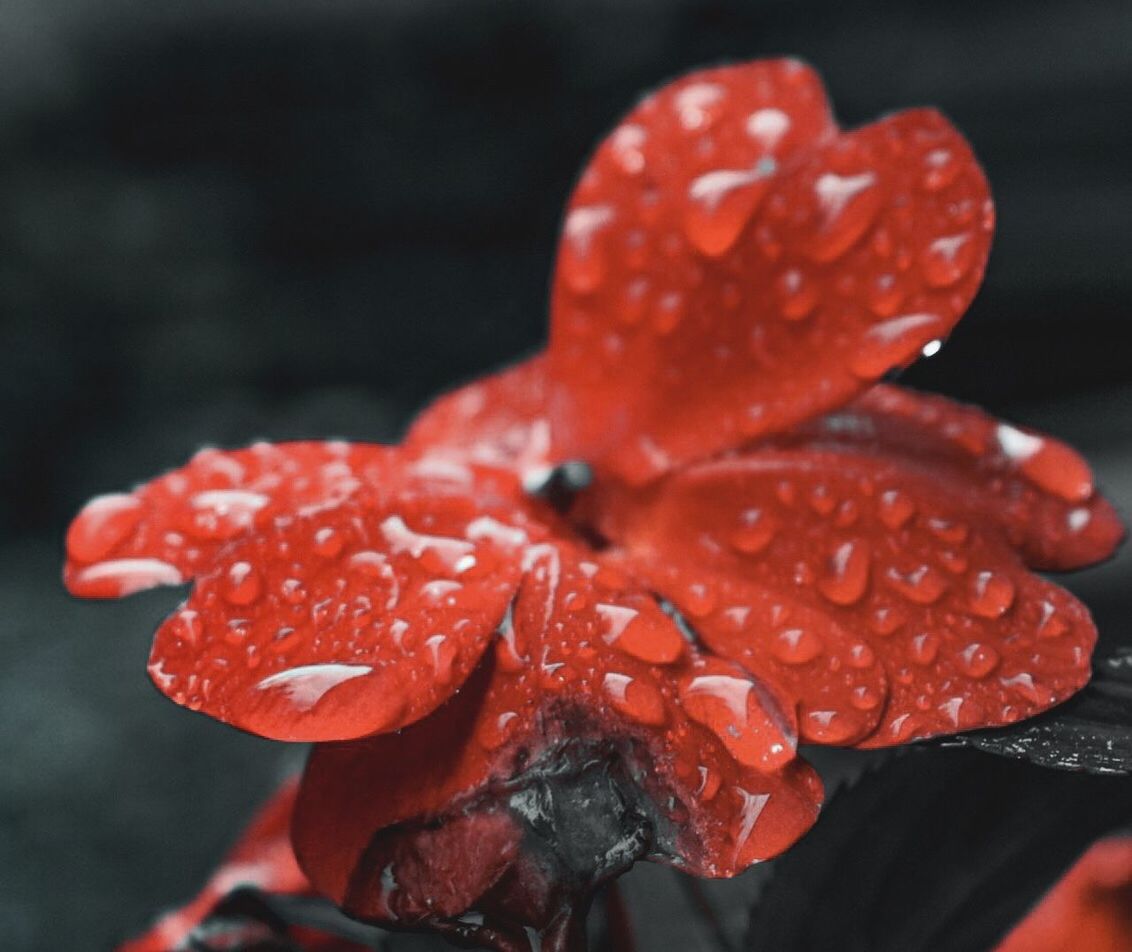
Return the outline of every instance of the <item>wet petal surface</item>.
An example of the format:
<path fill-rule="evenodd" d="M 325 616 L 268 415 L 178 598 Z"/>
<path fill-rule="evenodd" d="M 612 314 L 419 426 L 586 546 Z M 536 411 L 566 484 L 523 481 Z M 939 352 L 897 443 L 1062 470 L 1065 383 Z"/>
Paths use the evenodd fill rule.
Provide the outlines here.
<path fill-rule="evenodd" d="M 816 74 L 795 60 L 774 60 L 692 73 L 648 96 L 600 145 L 568 205 L 552 293 L 550 416 L 555 453 L 608 467 L 626 480 L 643 482 L 676 465 L 785 427 L 847 401 L 889 370 L 912 362 L 926 343 L 946 336 L 968 305 L 983 275 L 993 218 L 987 185 L 964 139 L 937 113 L 926 109 L 900 113 L 850 133 L 838 134 Z"/>
<path fill-rule="evenodd" d="M 625 576 L 561 544 L 528 549 L 525 580 L 495 651 L 459 694 L 431 716 L 398 734 L 315 749 L 299 804 L 296 843 L 302 864 L 317 886 L 358 916 L 407 923 L 442 914 L 424 901 L 437 890 L 446 897 L 447 931 L 482 940 L 526 922 L 552 929 L 589 888 L 644 856 L 660 859 L 704 875 L 728 875 L 785 848 L 814 821 L 821 787 L 809 768 L 793 758 L 796 726 L 773 692 L 734 664 L 701 656 L 653 598 L 627 590 Z M 468 868 L 453 859 L 474 841 L 493 842 L 493 855 L 507 861 Z M 441 841 L 432 831 L 448 831 L 448 817 L 461 820 Z"/>
<path fill-rule="evenodd" d="M 1095 630 L 1086 609 L 1066 591 L 1029 573 L 1000 530 L 924 474 L 865 453 L 812 447 L 806 450 L 769 448 L 691 468 L 631 501 L 626 494 L 606 508 L 605 534 L 616 542 L 623 565 L 681 608 L 712 651 L 741 663 L 798 701 L 800 737 L 815 742 L 880 747 L 931 735 L 1015 722 L 1063 701 L 1087 682 Z"/>

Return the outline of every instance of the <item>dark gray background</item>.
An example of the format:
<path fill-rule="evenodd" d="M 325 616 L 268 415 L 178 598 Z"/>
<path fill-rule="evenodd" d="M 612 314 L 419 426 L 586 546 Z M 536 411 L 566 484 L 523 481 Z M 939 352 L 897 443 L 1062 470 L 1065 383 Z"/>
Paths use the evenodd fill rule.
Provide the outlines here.
<path fill-rule="evenodd" d="M 152 692 L 142 670 L 151 628 L 176 599 L 166 591 L 115 604 L 75 604 L 58 587 L 60 541 L 68 515 L 92 494 L 125 487 L 180 462 L 202 443 L 239 444 L 258 436 L 391 438 L 427 394 L 537 346 L 543 334 L 545 292 L 560 209 L 585 152 L 642 90 L 683 69 L 724 59 L 788 53 L 810 59 L 825 75 L 841 119 L 850 125 L 906 105 L 937 104 L 966 132 L 986 166 L 998 200 L 1000 227 L 985 289 L 941 355 L 908 374 L 909 382 L 958 396 L 1071 438 L 1089 454 L 1116 501 L 1132 511 L 1132 373 L 1124 339 L 1132 293 L 1132 6 L 1126 0 L 833 2 L 685 0 L 498 2 L 487 0 L 305 0 L 264 4 L 238 0 L 0 0 L 0 691 L 0 946 L 17 950 L 103 949 L 161 905 L 189 893 L 283 767 L 284 751 L 175 709 Z M 1126 561 L 1075 578 L 1110 640 L 1121 638 L 1132 601 Z M 642 921 L 643 948 L 676 948 L 679 924 Z M 630 890 L 669 888 L 647 873 L 630 878 Z"/>

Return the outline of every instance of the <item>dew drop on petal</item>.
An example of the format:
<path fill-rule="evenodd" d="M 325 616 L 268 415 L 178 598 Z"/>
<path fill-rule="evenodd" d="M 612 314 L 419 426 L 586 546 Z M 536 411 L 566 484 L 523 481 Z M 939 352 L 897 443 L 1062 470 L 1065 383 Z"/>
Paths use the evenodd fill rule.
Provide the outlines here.
<path fill-rule="evenodd" d="M 843 176 L 832 173 L 824 173 L 815 181 L 814 190 L 823 214 L 823 221 L 815 233 L 808 249 L 810 257 L 816 261 L 826 263 L 841 257 L 861 238 L 873 223 L 882 206 L 883 196 L 873 172 L 863 172 L 855 175 Z"/>
<path fill-rule="evenodd" d="M 713 732 L 732 755 L 743 764 L 769 770 L 777 769 L 793 759 L 797 739 L 786 730 L 775 713 L 764 707 L 752 681 L 728 675 L 701 675 L 680 686 L 680 700 L 689 716 Z"/>
<path fill-rule="evenodd" d="M 791 268 L 783 272 L 776 281 L 776 288 L 779 299 L 779 310 L 783 318 L 789 321 L 799 321 L 808 316 L 818 304 L 818 292 L 813 282 L 807 279 L 803 272 L 797 268 Z"/>
<path fill-rule="evenodd" d="M 918 353 L 925 344 L 937 338 L 944 322 L 936 315 L 931 313 L 911 313 L 888 319 L 872 326 L 864 335 L 850 361 L 850 370 L 862 380 L 875 380 L 893 368 L 905 364 Z"/>
<path fill-rule="evenodd" d="M 971 643 L 960 654 L 960 667 L 968 676 L 979 679 L 989 676 L 996 668 L 1000 659 L 997 651 L 989 645 L 978 643 Z"/>
<path fill-rule="evenodd" d="M 825 646 L 820 637 L 812 632 L 802 628 L 790 628 L 779 632 L 774 638 L 771 644 L 772 653 L 782 663 L 790 665 L 800 665 L 810 663 L 823 652 Z"/>
<path fill-rule="evenodd" d="M 774 538 L 775 530 L 772 520 L 759 508 L 749 508 L 741 512 L 738 527 L 730 534 L 729 541 L 734 549 L 743 555 L 756 555 L 766 549 Z"/>
<path fill-rule="evenodd" d="M 972 581 L 969 603 L 972 612 L 981 617 L 993 619 L 999 618 L 1012 606 L 1015 596 L 1015 586 L 1007 576 L 987 570 L 976 573 Z"/>
<path fill-rule="evenodd" d="M 614 708 L 635 721 L 650 726 L 661 726 L 667 719 L 667 714 L 662 696 L 654 686 L 641 679 L 611 672 L 605 674 L 603 680 L 603 688 Z"/>
<path fill-rule="evenodd" d="M 677 628 L 664 616 L 658 613 L 657 617 L 626 606 L 599 603 L 594 607 L 604 624 L 603 641 L 639 660 L 659 664 L 670 663 L 678 659 L 683 653 L 685 643 Z"/>
<path fill-rule="evenodd" d="M 125 494 L 106 494 L 90 500 L 69 527 L 66 538 L 67 552 L 72 559 L 82 562 L 94 562 L 103 559 L 118 545 L 134 533 L 141 516 L 141 505 L 135 497 Z"/>
<path fill-rule="evenodd" d="M 891 489 L 881 493 L 877 500 L 879 518 L 889 530 L 895 531 L 907 524 L 917 510 L 915 504 L 909 496 L 899 490 Z"/>
<path fill-rule="evenodd" d="M 957 283 L 969 270 L 974 258 L 974 246 L 970 235 L 964 233 L 939 238 L 930 243 L 924 251 L 921 261 L 922 272 L 927 283 L 932 287 L 946 287 Z"/>
<path fill-rule="evenodd" d="M 905 573 L 894 567 L 890 567 L 885 574 L 885 580 L 892 589 L 916 604 L 927 605 L 935 603 L 948 588 L 948 580 L 931 566 L 925 564 Z"/>
<path fill-rule="evenodd" d="M 859 541 L 848 541 L 837 547 L 829 558 L 827 573 L 819 580 L 818 589 L 825 598 L 839 606 L 848 606 L 860 601 L 868 588 L 870 565 L 870 553 L 866 543 Z"/>
<path fill-rule="evenodd" d="M 689 186 L 684 221 L 685 232 L 690 243 L 705 256 L 718 258 L 731 249 L 752 217 L 768 187 L 774 165 L 773 160 L 750 169 L 721 169 L 708 172 L 694 179 Z"/>
<path fill-rule="evenodd" d="M 161 560 L 150 558 L 130 558 L 97 562 L 83 569 L 75 575 L 72 583 L 75 590 L 82 593 L 107 594 L 122 597 L 157 586 L 181 584 L 184 580 L 179 570 L 174 566 Z"/>
<path fill-rule="evenodd" d="M 937 658 L 940 646 L 940 638 L 933 633 L 925 632 L 913 636 L 910 643 L 909 658 L 916 664 L 923 667 L 927 667 L 933 664 Z"/>
<path fill-rule="evenodd" d="M 250 605 L 258 599 L 261 591 L 261 582 L 259 574 L 248 561 L 237 561 L 230 566 L 225 576 L 223 590 L 224 598 L 233 605 L 242 606 Z"/>
<path fill-rule="evenodd" d="M 568 214 L 563 225 L 564 238 L 560 251 L 558 268 L 569 288 L 577 294 L 586 294 L 595 291 L 605 278 L 606 262 L 605 253 L 599 240 L 599 233 L 614 221 L 614 210 L 606 205 L 574 207 Z"/>

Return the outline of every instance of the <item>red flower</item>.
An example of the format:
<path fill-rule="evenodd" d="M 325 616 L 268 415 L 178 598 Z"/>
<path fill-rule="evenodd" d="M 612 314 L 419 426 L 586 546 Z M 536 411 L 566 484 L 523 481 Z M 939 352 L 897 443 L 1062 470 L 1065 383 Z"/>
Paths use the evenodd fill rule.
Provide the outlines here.
<path fill-rule="evenodd" d="M 987 185 L 965 142 L 937 112 L 916 109 L 846 134 L 836 129 L 815 74 L 789 59 L 704 71 L 678 80 L 644 101 L 598 148 L 569 205 L 552 296 L 551 342 L 545 354 L 442 399 L 416 422 L 403 448 L 302 443 L 199 454 L 189 465 L 124 496 L 100 497 L 79 515 L 68 536 L 67 585 L 78 595 L 109 596 L 194 578 L 190 600 L 158 630 L 149 669 L 157 685 L 178 702 L 267 737 L 321 742 L 307 767 L 293 831 L 300 863 L 315 886 L 360 919 L 431 926 L 502 948 L 525 947 L 527 926 L 544 931 L 550 949 L 571 942 L 579 894 L 645 856 L 709 876 L 729 875 L 784 849 L 813 823 L 822 794 L 815 774 L 795 756 L 796 740 L 868 747 L 1016 721 L 1061 702 L 1086 682 L 1095 630 L 1083 605 L 1026 567 L 1068 569 L 1108 556 L 1123 530 L 1071 448 L 946 401 L 875 382 L 947 335 L 982 279 L 993 220 Z M 591 487 L 570 494 L 538 492 L 566 461 L 584 461 L 595 475 Z"/>
<path fill-rule="evenodd" d="M 1126 837 L 1103 840 L 1093 845 L 997 948 L 996 952 L 1072 952 L 1086 949 L 1090 952 L 1125 952 L 1132 947 L 1132 839 Z"/>

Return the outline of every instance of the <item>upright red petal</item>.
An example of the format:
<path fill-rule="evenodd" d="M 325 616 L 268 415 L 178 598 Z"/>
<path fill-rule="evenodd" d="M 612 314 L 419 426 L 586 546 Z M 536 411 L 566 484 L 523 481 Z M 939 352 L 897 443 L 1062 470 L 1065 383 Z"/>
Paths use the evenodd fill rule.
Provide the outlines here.
<path fill-rule="evenodd" d="M 816 74 L 795 60 L 770 60 L 696 72 L 669 84 L 642 102 L 599 146 L 568 205 L 553 286 L 550 356 L 552 434 L 556 457 L 578 457 L 609 468 L 628 481 L 643 482 L 671 467 L 796 423 L 846 402 L 890 369 L 911 362 L 926 342 L 946 336 L 967 307 L 983 277 L 993 218 L 988 186 L 967 144 L 942 116 L 932 110 L 905 111 L 850 133 L 838 134 Z"/>
<path fill-rule="evenodd" d="M 1073 694 L 1087 681 L 1095 630 L 1086 609 L 1064 590 L 1029 573 L 994 522 L 926 471 L 912 469 L 893 459 L 849 449 L 767 449 L 690 468 L 642 494 L 606 501 L 602 528 L 617 545 L 625 564 L 683 611 L 709 647 L 778 686 L 799 702 L 801 736 L 815 742 L 882 746 L 936 734 L 1009 723 L 1040 712 Z"/>
<path fill-rule="evenodd" d="M 727 662 L 702 657 L 650 596 L 625 589 L 625 576 L 558 543 L 528 549 L 527 573 L 503 639 L 465 688 L 433 715 L 397 734 L 316 748 L 307 769 L 297 811 L 296 847 L 301 863 L 318 888 L 359 918 L 410 925 L 425 922 L 449 932 L 510 948 L 499 937 L 526 924 L 557 929 L 579 894 L 647 854 L 704 875 L 728 875 L 786 848 L 813 822 L 821 794 L 816 775 L 793 757 L 793 721 L 763 685 Z M 609 803 L 589 807 L 573 787 L 592 776 L 620 791 Z"/>
<path fill-rule="evenodd" d="M 228 893 L 240 886 L 252 886 L 267 892 L 284 894 L 310 892 L 310 885 L 298 866 L 291 847 L 290 828 L 298 786 L 297 780 L 289 780 L 259 811 L 238 842 L 195 899 L 186 905 L 162 916 L 146 934 L 120 946 L 118 952 L 169 952 L 180 947 L 190 933 Z"/>

